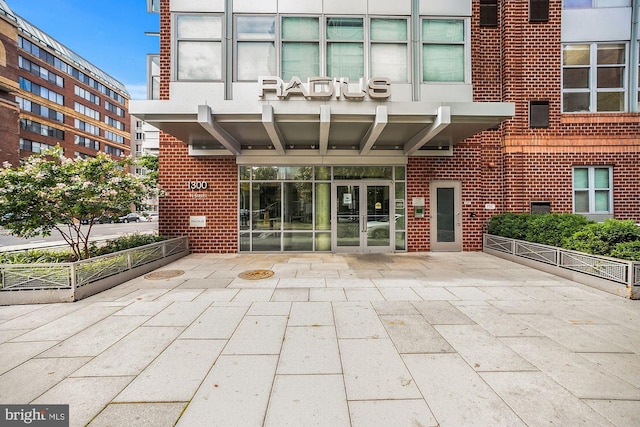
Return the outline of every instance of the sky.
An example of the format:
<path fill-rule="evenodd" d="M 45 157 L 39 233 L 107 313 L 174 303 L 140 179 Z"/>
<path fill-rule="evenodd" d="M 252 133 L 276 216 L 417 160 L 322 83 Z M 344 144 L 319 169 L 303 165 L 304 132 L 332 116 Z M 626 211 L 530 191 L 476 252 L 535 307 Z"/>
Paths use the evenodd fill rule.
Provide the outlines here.
<path fill-rule="evenodd" d="M 4 0 L 12 11 L 111 76 L 125 85 L 132 99 L 146 99 L 146 54 L 159 52 L 159 37 L 149 36 L 144 32 L 157 32 L 159 28 L 159 15 L 146 12 L 146 0 Z"/>

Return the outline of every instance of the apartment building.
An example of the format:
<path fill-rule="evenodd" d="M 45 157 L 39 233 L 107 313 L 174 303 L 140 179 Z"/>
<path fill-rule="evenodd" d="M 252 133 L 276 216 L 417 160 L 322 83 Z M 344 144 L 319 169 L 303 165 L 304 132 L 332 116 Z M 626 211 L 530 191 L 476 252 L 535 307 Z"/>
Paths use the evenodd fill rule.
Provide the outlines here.
<path fill-rule="evenodd" d="M 160 234 L 189 236 L 194 252 L 316 252 L 371 253 L 480 250 L 487 219 L 499 212 L 575 212 L 599 220 L 610 217 L 640 220 L 640 168 L 638 3 L 634 0 L 453 0 L 445 2 L 422 0 L 351 0 L 266 0 L 258 3 L 250 0 L 163 0 L 147 2 L 160 16 L 159 99 L 131 102 L 132 114 L 160 129 Z"/>
<path fill-rule="evenodd" d="M 16 164 L 22 158 L 58 145 L 62 147 L 67 158 L 94 156 L 100 151 L 115 156 L 126 156 L 130 154 L 131 134 L 128 109 L 129 95 L 124 85 L 106 73 L 13 12 L 5 0 L 0 0 L 0 16 L 2 22 L 1 43 L 6 65 L 0 67 L 0 100 L 0 114 L 3 119 L 0 128 L 0 132 L 7 135 L 0 144 L 0 160 Z"/>

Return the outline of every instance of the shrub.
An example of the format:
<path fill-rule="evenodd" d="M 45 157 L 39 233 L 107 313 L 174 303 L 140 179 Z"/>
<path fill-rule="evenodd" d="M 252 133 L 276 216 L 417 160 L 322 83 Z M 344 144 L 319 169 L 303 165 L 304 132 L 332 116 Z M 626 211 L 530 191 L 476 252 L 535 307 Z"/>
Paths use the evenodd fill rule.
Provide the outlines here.
<path fill-rule="evenodd" d="M 564 240 L 579 231 L 592 222 L 581 215 L 571 214 L 560 214 L 554 213 L 552 214 L 532 214 L 527 224 L 528 229 L 526 235 L 525 240 L 532 242 L 558 247 L 562 245 Z"/>
<path fill-rule="evenodd" d="M 555 213 L 551 214 L 506 213 L 497 215 L 491 218 L 488 228 L 488 233 L 499 236 L 554 246 L 561 246 L 564 239 L 570 237 L 576 232 L 582 229 L 591 222 L 581 215 L 571 214 L 559 214 Z"/>
<path fill-rule="evenodd" d="M 621 259 L 632 261 L 640 261 L 640 240 L 635 240 L 637 241 L 619 243 L 615 245 L 614 249 L 611 251 L 610 256 Z"/>
<path fill-rule="evenodd" d="M 509 238 L 524 240 L 527 233 L 527 221 L 530 215 L 528 214 L 502 213 L 494 216 L 490 219 L 488 227 L 488 233 L 494 235 Z"/>
<path fill-rule="evenodd" d="M 590 224 L 582 231 L 576 233 L 572 236 L 564 241 L 563 247 L 596 255 L 613 256 L 612 253 L 617 244 L 636 241 L 640 240 L 640 227 L 632 220 L 617 220 L 609 219 L 602 223 L 596 223 Z"/>
<path fill-rule="evenodd" d="M 47 263 L 57 263 L 78 261 L 77 256 L 70 250 L 31 250 L 22 252 L 0 253 L 0 264 L 24 264 Z M 168 239 L 165 237 L 150 235 L 132 234 L 134 235 L 124 236 L 113 240 L 107 241 L 105 245 L 98 247 L 94 244 L 90 245 L 91 256 L 95 256 L 104 255 L 157 242 Z"/>

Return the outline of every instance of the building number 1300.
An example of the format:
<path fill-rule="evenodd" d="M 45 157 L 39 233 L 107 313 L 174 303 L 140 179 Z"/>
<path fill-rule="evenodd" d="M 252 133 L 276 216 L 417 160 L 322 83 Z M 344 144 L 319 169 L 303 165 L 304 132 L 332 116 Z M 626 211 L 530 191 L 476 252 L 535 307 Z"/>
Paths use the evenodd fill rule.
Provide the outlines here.
<path fill-rule="evenodd" d="M 189 191 L 190 190 L 205 190 L 209 187 L 207 182 L 197 181 L 190 181 L 187 183 Z"/>

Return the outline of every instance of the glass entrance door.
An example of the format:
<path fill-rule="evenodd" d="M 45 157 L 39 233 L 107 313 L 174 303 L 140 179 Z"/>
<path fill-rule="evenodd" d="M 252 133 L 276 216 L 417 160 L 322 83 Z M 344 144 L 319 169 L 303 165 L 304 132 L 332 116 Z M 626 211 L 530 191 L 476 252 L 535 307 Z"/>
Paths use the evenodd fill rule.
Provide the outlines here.
<path fill-rule="evenodd" d="M 395 226 L 395 217 L 391 210 L 391 186 L 386 183 L 368 183 L 359 182 L 348 184 L 334 184 L 334 190 L 335 212 L 333 224 L 333 247 L 336 252 L 364 253 L 379 252 L 390 252 L 392 248 L 391 244 Z"/>
<path fill-rule="evenodd" d="M 462 206 L 461 195 L 461 183 L 458 181 L 433 181 L 430 186 L 431 200 L 431 251 L 462 251 L 462 225 L 461 210 Z"/>

